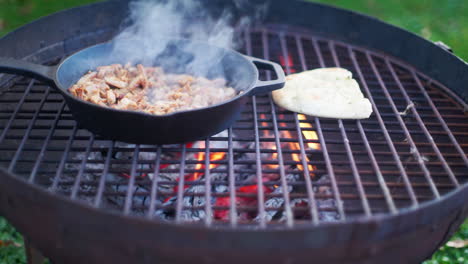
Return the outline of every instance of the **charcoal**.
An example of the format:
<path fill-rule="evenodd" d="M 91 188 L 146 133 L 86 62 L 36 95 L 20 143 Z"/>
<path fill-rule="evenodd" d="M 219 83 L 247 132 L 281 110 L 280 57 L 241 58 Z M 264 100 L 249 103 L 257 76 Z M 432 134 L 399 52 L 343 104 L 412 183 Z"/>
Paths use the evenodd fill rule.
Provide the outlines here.
<path fill-rule="evenodd" d="M 106 200 L 100 204 L 120 211 L 124 207 L 127 193 L 135 145 L 118 142 L 115 146 L 116 151 L 112 154 L 111 171 L 106 176 L 105 192 L 116 193 L 116 195 L 106 195 Z M 174 184 L 164 184 L 158 183 L 157 188 L 158 196 L 155 202 L 158 207 L 154 213 L 154 217 L 169 221 L 175 219 L 175 209 L 177 205 L 177 196 L 175 192 L 180 176 L 180 163 L 165 164 L 164 160 L 178 160 L 180 153 L 165 151 L 171 148 L 180 148 L 180 145 L 163 146 L 161 154 L 161 166 L 158 176 L 158 182 L 174 182 Z M 132 196 L 132 213 L 136 215 L 144 215 L 149 207 L 152 182 L 155 178 L 153 174 L 157 153 L 147 149 L 156 150 L 155 146 L 140 145 L 141 152 L 138 157 L 138 165 L 133 188 L 130 192 Z M 194 193 L 201 194 L 206 193 L 205 184 L 195 185 L 185 186 L 183 201 L 183 209 L 180 216 L 182 221 L 187 222 L 203 221 L 207 217 L 205 210 L 206 201 L 205 196 L 189 195 Z M 253 152 L 234 152 L 234 160 L 235 182 L 256 182 L 257 175 L 251 171 L 255 171 L 255 164 L 238 164 L 244 161 L 256 160 L 255 143 L 244 144 L 233 140 L 233 148 L 250 148 Z M 271 185 L 264 185 L 275 194 L 282 194 L 286 192 L 305 193 L 306 189 L 302 186 L 294 186 L 290 183 L 303 181 L 304 174 L 296 167 L 292 167 L 295 172 L 285 174 L 287 186 L 283 187 L 279 175 L 272 179 L 268 176 L 264 176 L 266 181 L 275 180 L 275 188 Z M 222 164 L 210 169 L 211 193 L 229 194 L 228 164 Z M 264 217 L 266 222 L 275 221 L 285 221 L 284 198 L 281 196 L 264 199 L 264 206 L 270 209 L 265 211 Z M 318 199 L 316 205 L 319 210 L 319 218 L 324 221 L 337 221 L 336 207 L 335 199 Z M 204 180 L 204 163 L 201 170 L 199 163 L 205 161 L 199 161 L 197 165 L 186 162 L 184 176 L 186 181 L 192 177 L 198 177 L 191 172 L 196 169 L 199 178 L 191 183 Z M 315 179 L 321 187 L 314 186 L 313 191 L 318 194 L 332 194 L 331 188 L 324 184 L 330 181 L 327 174 Z M 238 212 L 238 221 L 247 221 L 260 222 L 260 217 L 254 212 Z M 209 143 L 211 149 L 228 149 L 228 144 L 227 140 L 218 141 L 213 139 Z M 306 198 L 295 198 L 290 200 L 291 209 L 297 206 L 309 206 Z M 87 159 L 104 161 L 108 153 L 101 152 L 91 152 Z M 104 167 L 103 162 L 95 163 L 87 163 L 86 170 L 102 171 Z M 200 159 L 199 152 L 192 152 L 189 148 L 185 158 L 187 162 Z M 90 180 L 99 180 L 103 173 L 83 173 L 83 179 Z M 256 206 L 256 200 L 237 199 L 239 206 Z M 204 150 L 205 146 L 205 141 L 199 141 L 187 147 Z M 78 170 L 81 163 L 66 164 L 66 170 Z M 96 191 L 96 186 L 88 186 L 82 185 L 79 191 Z M 303 213 L 295 213 L 295 217 L 300 219 L 310 217 L 305 209 Z M 218 198 L 212 195 L 210 203 L 211 207 L 215 205 Z M 73 159 L 81 160 L 85 158 L 83 153 L 78 153 Z M 228 137 L 228 131 L 224 131 L 214 137 Z M 261 157 L 265 159 L 271 158 L 271 153 L 262 153 Z M 274 146 L 274 142 L 262 142 L 262 148 L 270 145 Z M 62 179 L 73 180 L 74 175 L 64 175 Z M 81 197 L 92 204 L 94 197 Z M 71 186 L 61 188 L 62 192 L 69 192 Z M 243 170 L 250 173 L 237 173 Z M 228 159 L 227 153 L 223 160 Z M 103 150 L 108 146 L 102 146 Z"/>
<path fill-rule="evenodd" d="M 181 219 L 185 220 L 186 221 L 198 221 L 204 219 L 206 215 L 204 209 L 199 209 L 201 210 L 183 210 L 181 213 Z M 185 196 L 183 199 L 183 206 L 186 207 L 192 207 L 205 206 L 205 197 L 197 196 Z M 193 186 L 187 189 L 185 193 L 204 193 L 205 191 L 205 186 Z"/>

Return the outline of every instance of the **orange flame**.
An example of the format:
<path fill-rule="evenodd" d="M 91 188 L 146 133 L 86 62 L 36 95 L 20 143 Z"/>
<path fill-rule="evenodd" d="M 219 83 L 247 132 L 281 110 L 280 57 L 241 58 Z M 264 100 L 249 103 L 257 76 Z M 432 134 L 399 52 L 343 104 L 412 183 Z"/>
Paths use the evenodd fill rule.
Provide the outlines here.
<path fill-rule="evenodd" d="M 313 131 L 302 130 L 303 136 L 304 134 L 305 139 L 310 140 L 318 140 L 317 132 Z M 312 149 L 320 150 L 321 148 L 319 143 L 307 143 L 307 146 Z M 312 125 L 309 123 L 304 122 L 300 122 L 300 128 L 312 128 Z M 298 114 L 298 117 L 299 121 L 306 121 L 306 119 L 305 115 L 301 114 Z"/>
<path fill-rule="evenodd" d="M 313 127 L 310 123 L 306 122 L 306 118 L 303 114 L 299 114 L 298 119 L 303 122 L 300 122 L 300 127 L 305 139 L 310 140 L 317 140 L 318 137 L 315 131 L 304 130 L 301 129 L 306 128 L 309 129 Z M 304 171 L 304 167 L 301 160 L 301 153 L 291 153 L 291 159 L 298 163 L 297 168 L 302 171 Z M 296 151 L 300 150 L 300 144 L 297 142 L 288 142 L 282 144 L 282 148 L 287 148 Z M 262 142 L 262 147 L 267 149 L 276 150 L 276 144 L 272 142 Z M 282 138 L 294 138 L 290 130 L 281 130 L 280 134 Z M 320 143 L 307 143 L 307 147 L 314 149 L 320 149 Z M 280 166 L 276 164 L 267 164 L 266 167 L 270 169 L 276 169 Z M 263 135 L 268 138 L 271 135 L 269 130 L 263 130 Z M 307 167 L 309 172 L 311 172 L 315 170 L 314 166 L 308 163 Z M 276 160 L 278 156 L 277 150 L 271 156 L 271 160 Z M 279 121 L 279 126 L 283 128 L 287 127 L 287 123 Z M 266 127 L 268 123 L 264 122 L 261 122 L 262 127 Z M 279 115 L 279 120 L 284 120 L 284 115 Z M 309 158 L 305 155 L 306 163 L 310 162 Z M 265 119 L 265 114 L 260 114 L 261 119 Z M 313 176 L 313 174 L 310 175 Z"/>
<path fill-rule="evenodd" d="M 298 162 L 297 167 L 299 170 L 304 171 L 304 167 L 303 167 L 301 159 L 301 155 L 298 153 L 292 153 L 291 156 L 294 161 Z M 300 150 L 300 144 L 296 142 L 290 142 L 287 144 L 289 148 L 290 149 L 295 151 Z M 282 131 L 283 136 L 288 138 L 292 138 L 292 135 L 290 131 Z M 312 165 L 309 164 L 307 165 L 309 173 L 310 171 L 311 173 L 314 169 Z M 306 155 L 305 157 L 306 161 L 308 164 L 310 160 L 309 159 Z"/>
<path fill-rule="evenodd" d="M 216 161 L 223 160 L 227 153 L 223 152 L 214 152 L 209 154 L 209 159 L 210 161 L 209 168 L 210 170 L 219 166 L 219 164 L 214 164 L 210 163 L 213 161 Z M 205 168 L 205 163 L 202 163 L 202 161 L 205 161 L 205 152 L 203 151 L 201 152 L 197 152 L 195 155 L 195 159 L 201 163 L 196 163 L 195 170 L 201 170 Z M 198 179 L 202 176 L 203 176 L 205 172 L 204 171 L 202 172 L 196 172 L 190 175 L 186 176 L 186 180 L 189 181 L 193 181 Z M 200 144 L 200 148 L 205 148 L 205 142 L 201 141 Z"/>
<path fill-rule="evenodd" d="M 262 144 L 261 142 L 262 148 L 264 148 L 274 150 L 276 150 L 276 144 L 273 142 L 263 142 Z M 265 166 L 270 169 L 276 169 L 280 166 L 276 164 L 266 164 Z M 272 137 L 270 131 L 268 130 L 263 130 L 263 136 L 266 137 Z M 277 160 L 278 156 L 278 154 L 276 151 L 272 153 L 271 159 L 273 160 Z M 261 122 L 261 126 L 265 128 L 268 126 L 267 122 Z M 260 118 L 262 119 L 266 119 L 266 118 L 265 114 L 260 114 Z"/>
<path fill-rule="evenodd" d="M 222 152 L 212 152 L 214 153 L 210 153 L 209 157 L 210 163 L 209 168 L 210 170 L 219 166 L 219 164 L 211 164 L 212 161 L 218 161 L 223 159 L 226 155 L 226 153 Z M 195 168 L 195 170 L 203 170 L 205 167 L 205 163 L 202 161 L 205 161 L 205 156 L 206 156 L 204 151 L 203 151 L 195 153 L 195 159 L 200 163 L 196 163 Z M 184 178 L 185 181 L 194 181 L 200 178 L 204 175 L 205 171 L 196 171 L 196 172 L 189 174 L 185 175 Z M 200 140 L 199 145 L 200 143 L 200 148 L 205 148 L 205 142 Z M 169 200 L 173 198 L 173 196 L 172 196 L 165 198 L 164 203 L 168 202 Z M 173 192 L 177 192 L 178 191 L 178 187 L 177 185 L 173 187 Z M 185 184 L 184 189 L 188 188 L 187 184 L 186 186 Z"/>

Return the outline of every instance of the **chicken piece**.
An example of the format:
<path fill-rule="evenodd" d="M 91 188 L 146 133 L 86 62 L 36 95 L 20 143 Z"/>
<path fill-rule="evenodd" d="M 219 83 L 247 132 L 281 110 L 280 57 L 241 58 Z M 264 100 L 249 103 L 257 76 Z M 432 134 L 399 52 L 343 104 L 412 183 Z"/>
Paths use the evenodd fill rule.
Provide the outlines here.
<path fill-rule="evenodd" d="M 140 89 L 142 90 L 136 90 L 132 91 L 130 97 L 131 95 L 132 100 L 138 103 L 142 103 L 140 102 L 145 98 L 146 94 L 146 90 Z"/>
<path fill-rule="evenodd" d="M 114 89 L 113 91 L 116 96 L 117 100 L 119 100 L 126 96 L 129 92 L 130 93 L 127 89 Z"/>
<path fill-rule="evenodd" d="M 178 104 L 174 102 L 164 101 L 159 101 L 153 104 L 154 105 L 151 109 L 151 113 L 161 115 L 167 114 L 173 112 L 177 110 Z"/>
<path fill-rule="evenodd" d="M 99 78 L 103 78 L 106 76 L 115 74 L 116 72 L 121 70 L 122 68 L 123 67 L 119 64 L 111 64 L 113 65 L 105 66 L 101 66 L 97 68 L 98 72 L 97 73 L 97 77 Z"/>
<path fill-rule="evenodd" d="M 108 90 L 106 94 L 107 103 L 110 105 L 112 105 L 116 103 L 116 97 L 113 91 L 112 90 Z"/>
<path fill-rule="evenodd" d="M 141 84 L 143 89 L 149 88 L 148 87 L 148 79 L 147 77 L 145 68 L 140 64 L 138 64 L 137 67 L 138 70 L 140 75 L 140 86 Z"/>
<path fill-rule="evenodd" d="M 136 110 L 138 109 L 138 105 L 133 101 L 125 97 L 123 98 L 122 98 L 116 106 L 115 108 L 125 110 Z"/>
<path fill-rule="evenodd" d="M 90 84 L 85 86 L 84 89 L 84 90 L 86 96 L 91 97 L 97 95 L 99 96 L 100 90 L 94 83 L 90 83 Z"/>
<path fill-rule="evenodd" d="M 90 96 L 88 99 L 89 102 L 94 103 L 99 105 L 104 106 L 106 105 L 104 101 L 100 96 L 99 94 L 95 94 L 95 95 Z"/>
<path fill-rule="evenodd" d="M 131 81 L 127 88 L 130 90 L 133 90 L 139 88 L 145 89 L 147 86 L 147 82 L 146 78 L 142 75 L 140 74 Z"/>
<path fill-rule="evenodd" d="M 83 89 L 81 85 L 76 84 L 72 86 L 69 90 L 73 96 L 81 98 L 83 95 Z"/>
<path fill-rule="evenodd" d="M 82 85 L 88 83 L 94 78 L 98 75 L 97 74 L 96 72 L 88 72 L 88 73 L 84 75 L 84 76 L 80 78 L 76 84 L 78 85 Z"/>
<path fill-rule="evenodd" d="M 119 89 L 123 89 L 127 87 L 127 83 L 118 78 L 114 76 L 106 76 L 104 79 L 106 84 L 108 84 L 110 86 L 115 87 Z"/>
<path fill-rule="evenodd" d="M 129 79 L 128 74 L 129 76 L 129 73 L 127 69 L 123 68 L 116 74 L 116 78 L 124 82 L 128 83 Z"/>

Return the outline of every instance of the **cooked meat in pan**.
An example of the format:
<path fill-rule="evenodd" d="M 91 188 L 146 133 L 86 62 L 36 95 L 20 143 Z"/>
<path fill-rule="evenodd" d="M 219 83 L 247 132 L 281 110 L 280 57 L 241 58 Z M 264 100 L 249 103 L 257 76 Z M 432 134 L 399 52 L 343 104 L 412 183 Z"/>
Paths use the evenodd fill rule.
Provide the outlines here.
<path fill-rule="evenodd" d="M 156 115 L 162 115 L 180 111 L 202 108 L 222 102 L 234 97 L 238 93 L 232 88 L 226 86 L 226 81 L 220 78 L 212 80 L 202 77 L 196 77 L 184 74 L 175 74 L 165 73 L 163 69 L 159 67 L 145 67 L 140 64 L 135 67 L 128 64 L 124 66 L 120 64 L 97 67 L 97 71 L 91 71 L 84 75 L 76 84 L 69 88 L 72 95 L 89 102 L 116 109 L 127 110 L 140 111 Z"/>

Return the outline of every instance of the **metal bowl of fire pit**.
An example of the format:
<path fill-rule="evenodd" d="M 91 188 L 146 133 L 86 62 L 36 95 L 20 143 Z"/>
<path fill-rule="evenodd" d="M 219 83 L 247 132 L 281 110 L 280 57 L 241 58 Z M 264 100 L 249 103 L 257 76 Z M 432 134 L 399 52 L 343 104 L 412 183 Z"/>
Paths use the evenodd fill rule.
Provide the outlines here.
<path fill-rule="evenodd" d="M 78 127 L 60 94 L 37 80 L 15 76 L 3 76 L 0 86 L 1 117 L 0 122 L 0 211 L 40 251 L 56 263 L 210 263 L 222 261 L 226 263 L 418 263 L 429 257 L 458 227 L 468 214 L 467 132 L 468 66 L 453 54 L 417 36 L 369 17 L 324 5 L 295 1 L 271 1 L 265 22 L 239 32 L 245 41 L 239 52 L 280 63 L 287 74 L 315 68 L 339 66 L 350 70 L 373 105 L 374 114 L 367 120 L 336 120 L 316 118 L 298 114 L 277 107 L 268 95 L 252 96 L 238 121 L 229 129 L 205 140 L 175 145 L 136 145 L 107 140 Z M 63 57 L 80 49 L 113 38 L 126 14 L 127 2 L 112 1 L 69 10 L 41 19 L 0 39 L 0 56 L 13 56 L 39 63 L 56 63 Z M 218 13 L 227 1 L 202 1 L 205 8 Z M 267 80 L 269 73 L 260 73 Z"/>

